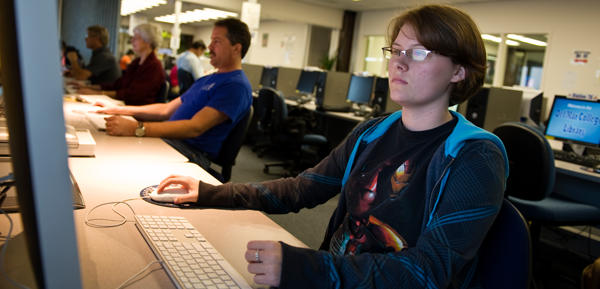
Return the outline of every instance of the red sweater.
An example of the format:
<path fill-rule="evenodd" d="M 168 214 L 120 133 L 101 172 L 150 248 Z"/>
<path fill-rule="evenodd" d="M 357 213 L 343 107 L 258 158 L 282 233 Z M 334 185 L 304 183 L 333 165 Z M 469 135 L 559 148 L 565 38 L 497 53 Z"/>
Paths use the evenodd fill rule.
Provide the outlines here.
<path fill-rule="evenodd" d="M 154 53 L 150 54 L 142 65 L 139 64 L 141 58 L 136 58 L 129 66 L 124 75 L 111 84 L 102 84 L 101 87 L 102 90 L 116 91 L 116 99 L 123 100 L 126 105 L 143 105 L 155 103 L 157 94 L 166 77 L 161 64 Z"/>

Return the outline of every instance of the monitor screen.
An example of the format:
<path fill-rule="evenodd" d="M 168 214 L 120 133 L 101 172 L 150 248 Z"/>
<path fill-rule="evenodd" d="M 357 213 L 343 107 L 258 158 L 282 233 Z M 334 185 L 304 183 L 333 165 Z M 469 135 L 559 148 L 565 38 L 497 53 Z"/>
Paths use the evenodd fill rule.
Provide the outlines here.
<path fill-rule="evenodd" d="M 352 74 L 348 91 L 347 100 L 356 103 L 369 105 L 373 88 L 374 77 L 364 77 L 353 75 Z"/>
<path fill-rule="evenodd" d="M 314 88 L 316 84 L 316 82 L 320 72 L 316 71 L 307 71 L 303 70 L 300 75 L 300 77 L 298 81 L 296 89 L 298 93 L 309 94 L 313 93 Z"/>
<path fill-rule="evenodd" d="M 548 137 L 594 147 L 598 147 L 600 143 L 600 101 L 590 101 L 567 98 L 564 96 L 555 96 L 554 102 L 549 117 L 549 122 L 545 133 Z"/>
<path fill-rule="evenodd" d="M 261 87 L 270 87 L 276 89 L 277 72 L 277 68 L 275 67 L 264 67 L 262 71 L 262 74 L 260 83 Z"/>

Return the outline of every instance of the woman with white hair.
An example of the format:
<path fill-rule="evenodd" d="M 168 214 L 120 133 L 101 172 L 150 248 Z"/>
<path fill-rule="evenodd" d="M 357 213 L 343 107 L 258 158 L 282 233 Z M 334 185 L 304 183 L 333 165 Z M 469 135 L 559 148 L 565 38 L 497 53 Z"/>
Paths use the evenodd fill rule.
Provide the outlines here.
<path fill-rule="evenodd" d="M 103 94 L 119 100 L 123 100 L 126 105 L 144 105 L 156 102 L 158 93 L 161 85 L 165 82 L 166 77 L 161 62 L 157 58 L 154 51 L 162 40 L 161 29 L 159 26 L 151 24 L 141 24 L 134 28 L 134 35 L 131 39 L 133 50 L 139 57 L 131 63 L 123 76 L 119 78 L 113 83 L 85 87 L 78 90 L 77 93 L 84 94 Z"/>

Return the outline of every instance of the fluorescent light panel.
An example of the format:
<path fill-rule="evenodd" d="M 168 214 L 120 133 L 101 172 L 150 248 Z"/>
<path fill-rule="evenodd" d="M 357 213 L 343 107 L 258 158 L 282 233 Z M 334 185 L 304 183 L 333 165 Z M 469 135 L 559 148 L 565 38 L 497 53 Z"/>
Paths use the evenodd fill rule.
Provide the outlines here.
<path fill-rule="evenodd" d="M 483 39 L 488 40 L 499 43 L 501 42 L 501 38 L 487 34 L 483 34 L 481 35 Z M 518 42 L 510 40 L 506 40 L 506 44 L 512 46 L 519 46 L 520 44 Z"/>
<path fill-rule="evenodd" d="M 164 0 L 122 0 L 121 11 L 121 15 L 124 16 L 131 14 L 153 7 L 157 6 L 168 3 Z"/>
<path fill-rule="evenodd" d="M 192 11 L 187 11 L 180 14 L 179 19 L 180 23 L 185 23 L 205 21 L 205 20 L 222 18 L 233 17 L 237 17 L 239 14 L 230 12 L 213 9 L 207 8 L 201 9 L 196 9 Z M 156 22 L 157 21 L 169 23 L 175 23 L 175 14 L 171 14 L 157 17 L 155 17 Z"/>
<path fill-rule="evenodd" d="M 538 46 L 547 46 L 547 43 L 542 41 L 537 40 L 519 35 L 513 34 L 508 34 L 507 37 L 508 38 L 520 41 L 526 43 Z"/>

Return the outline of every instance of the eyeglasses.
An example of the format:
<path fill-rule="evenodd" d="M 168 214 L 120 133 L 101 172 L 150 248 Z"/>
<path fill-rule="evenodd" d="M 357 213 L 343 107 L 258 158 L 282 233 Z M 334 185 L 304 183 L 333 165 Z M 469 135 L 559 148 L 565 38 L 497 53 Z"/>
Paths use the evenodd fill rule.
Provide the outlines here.
<path fill-rule="evenodd" d="M 402 53 L 409 60 L 417 61 L 421 61 L 425 60 L 428 55 L 432 53 L 445 56 L 444 54 L 434 51 L 423 49 L 416 49 L 400 50 L 390 47 L 383 47 L 382 50 L 385 58 L 389 59 L 394 58 L 398 58 Z"/>

